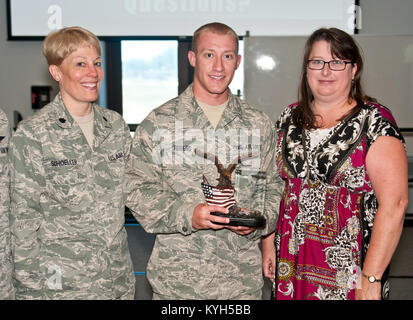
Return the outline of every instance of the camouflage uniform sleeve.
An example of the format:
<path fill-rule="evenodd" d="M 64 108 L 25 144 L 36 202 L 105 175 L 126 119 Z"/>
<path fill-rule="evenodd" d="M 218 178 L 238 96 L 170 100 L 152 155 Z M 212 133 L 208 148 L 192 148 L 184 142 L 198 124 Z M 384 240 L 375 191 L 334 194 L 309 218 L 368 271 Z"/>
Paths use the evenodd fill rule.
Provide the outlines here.
<path fill-rule="evenodd" d="M 124 133 L 125 138 L 124 151 L 125 163 L 127 163 L 129 161 L 131 152 L 132 141 L 132 137 L 131 135 L 129 126 L 126 123 L 122 117 Z M 126 184 L 124 182 L 123 189 L 124 199 L 126 199 L 127 193 L 125 189 L 126 188 Z"/>
<path fill-rule="evenodd" d="M 276 138 L 276 132 L 274 124 L 271 121 L 266 128 L 270 129 L 265 133 L 262 151 L 261 155 L 263 159 L 263 169 L 266 173 L 266 184 L 264 206 L 264 212 L 267 222 L 265 228 L 256 230 L 256 231 L 250 234 L 250 237 L 255 238 L 267 235 L 275 231 L 276 224 L 278 219 L 280 203 L 284 184 L 277 171 L 275 160 Z"/>
<path fill-rule="evenodd" d="M 179 233 L 187 235 L 193 231 L 192 226 L 192 214 L 196 203 L 187 203 L 181 200 L 178 195 L 168 188 L 166 183 L 163 181 L 161 165 L 154 160 L 152 154 L 154 147 L 152 140 L 153 124 L 157 121 L 144 121 L 137 129 L 133 139 L 130 157 L 126 169 L 126 187 L 127 197 L 126 204 L 140 224 L 142 225 L 146 232 L 153 233 Z"/>
<path fill-rule="evenodd" d="M 9 217 L 10 205 L 9 184 L 10 180 L 9 171 L 8 146 L 11 132 L 9 127 L 7 118 L 3 111 L 0 110 L 0 187 L 1 185 L 0 194 L 0 299 L 14 299 L 14 290 L 11 279 L 12 275 L 11 249 L 10 242 Z"/>
<path fill-rule="evenodd" d="M 45 181 L 42 168 L 42 151 L 40 142 L 35 137 L 35 130 L 26 127 L 21 125 L 12 138 L 10 144 L 11 184 L 11 203 L 10 222 L 12 251 L 14 262 L 14 276 L 13 278 L 16 289 L 16 299 L 37 299 L 41 298 L 41 292 L 42 284 L 40 283 L 39 266 L 39 257 L 40 245 L 38 239 L 38 234 L 42 219 L 40 205 L 40 195 L 45 185 Z"/>
<path fill-rule="evenodd" d="M 281 178 L 278 172 L 276 165 L 276 155 L 277 133 L 274 126 L 271 126 L 270 137 L 270 144 L 268 147 L 266 163 L 268 169 L 267 182 L 267 187 L 265 205 L 265 211 L 268 211 L 268 215 L 271 216 L 272 221 L 272 225 L 267 225 L 266 235 L 267 234 L 274 232 L 278 220 L 280 204 L 284 187 L 284 182 Z"/>

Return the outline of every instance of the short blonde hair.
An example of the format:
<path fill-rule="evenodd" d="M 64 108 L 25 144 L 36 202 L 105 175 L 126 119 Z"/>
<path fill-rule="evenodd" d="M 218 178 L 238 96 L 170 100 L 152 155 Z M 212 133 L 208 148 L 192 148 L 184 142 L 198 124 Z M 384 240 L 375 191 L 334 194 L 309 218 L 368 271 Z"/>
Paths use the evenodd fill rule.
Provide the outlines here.
<path fill-rule="evenodd" d="M 192 42 L 192 51 L 197 52 L 197 48 L 198 42 L 200 35 L 204 32 L 209 32 L 221 35 L 231 35 L 233 38 L 236 45 L 236 53 L 238 53 L 239 42 L 238 37 L 238 36 L 234 30 L 228 26 L 222 23 L 217 22 L 213 22 L 202 26 L 195 31 L 193 35 Z"/>
<path fill-rule="evenodd" d="M 101 47 L 99 39 L 91 32 L 81 27 L 76 26 L 65 28 L 52 32 L 43 40 L 42 51 L 49 65 L 55 65 L 59 66 L 67 56 L 81 47 L 90 46 L 95 48 L 99 55 L 101 55 Z"/>

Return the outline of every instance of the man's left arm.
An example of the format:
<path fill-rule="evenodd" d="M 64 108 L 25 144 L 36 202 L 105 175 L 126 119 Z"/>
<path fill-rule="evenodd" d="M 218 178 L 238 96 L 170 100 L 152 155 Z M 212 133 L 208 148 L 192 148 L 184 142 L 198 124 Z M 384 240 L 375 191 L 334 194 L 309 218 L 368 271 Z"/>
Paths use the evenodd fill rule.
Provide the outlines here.
<path fill-rule="evenodd" d="M 246 235 L 252 239 L 256 239 L 274 232 L 278 218 L 279 212 L 279 208 L 283 190 L 284 183 L 278 173 L 275 160 L 276 138 L 276 131 L 273 123 L 269 121 L 267 125 L 263 126 L 265 131 L 262 136 L 261 149 L 261 170 L 266 173 L 266 184 L 264 198 L 264 208 L 263 213 L 266 219 L 266 223 L 264 227 Z"/>

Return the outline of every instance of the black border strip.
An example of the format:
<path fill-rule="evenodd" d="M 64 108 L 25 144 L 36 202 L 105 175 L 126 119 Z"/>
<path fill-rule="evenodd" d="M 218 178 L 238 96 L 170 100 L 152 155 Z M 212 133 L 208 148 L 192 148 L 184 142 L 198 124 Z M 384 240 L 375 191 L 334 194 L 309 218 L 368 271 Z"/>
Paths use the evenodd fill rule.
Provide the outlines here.
<path fill-rule="evenodd" d="M 12 0 L 7 0 L 6 3 L 7 21 L 7 40 L 10 40 L 11 38 L 11 5 L 10 1 Z"/>
<path fill-rule="evenodd" d="M 359 34 L 359 29 L 357 28 L 357 24 L 355 20 L 354 27 L 354 34 Z M 355 0 L 355 6 L 361 7 L 360 6 L 360 0 Z M 357 17 L 354 18 L 357 19 Z"/>

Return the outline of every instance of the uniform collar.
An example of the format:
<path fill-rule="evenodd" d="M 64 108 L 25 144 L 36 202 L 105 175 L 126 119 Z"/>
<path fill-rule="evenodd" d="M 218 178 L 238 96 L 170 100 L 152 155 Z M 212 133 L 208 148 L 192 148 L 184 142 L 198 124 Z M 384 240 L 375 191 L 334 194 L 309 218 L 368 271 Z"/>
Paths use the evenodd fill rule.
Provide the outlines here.
<path fill-rule="evenodd" d="M 112 129 L 112 125 L 109 120 L 103 108 L 98 107 L 97 103 L 93 103 L 92 106 L 94 114 L 94 146 L 98 146 L 108 136 Z M 63 129 L 69 129 L 73 127 L 75 121 L 68 111 L 63 101 L 60 92 L 55 98 L 52 103 L 57 108 L 54 108 L 54 114 L 52 115 L 57 126 Z"/>
<path fill-rule="evenodd" d="M 112 125 L 108 118 L 105 114 L 105 109 L 103 108 L 99 108 L 97 104 L 93 104 L 94 114 L 94 138 L 95 136 L 94 143 L 94 148 L 95 148 L 101 144 L 108 136 L 112 130 Z"/>
<path fill-rule="evenodd" d="M 183 93 L 179 96 L 178 101 L 176 108 L 176 118 L 179 120 L 183 120 L 187 119 L 191 120 L 193 125 L 198 128 L 203 128 L 210 125 L 206 116 L 203 111 L 199 106 L 194 96 L 193 91 L 193 84 L 190 84 Z M 224 127 L 238 118 L 242 120 L 242 114 L 243 112 L 240 100 L 238 97 L 233 95 L 229 89 L 228 100 L 228 104 L 225 109 L 217 128 Z"/>
<path fill-rule="evenodd" d="M 69 128 L 73 126 L 74 120 L 68 111 L 63 101 L 60 92 L 52 102 L 57 108 L 54 109 L 55 111 L 54 117 L 57 125 L 63 128 Z M 95 102 L 92 106 L 94 114 L 94 122 L 98 125 L 100 130 L 104 131 L 108 128 L 112 127 L 110 123 L 105 115 Z"/>
<path fill-rule="evenodd" d="M 55 123 L 60 127 L 65 129 L 70 128 L 73 126 L 74 119 L 73 118 L 68 111 L 62 99 L 60 91 L 56 96 L 52 103 L 55 106 L 53 115 Z"/>

